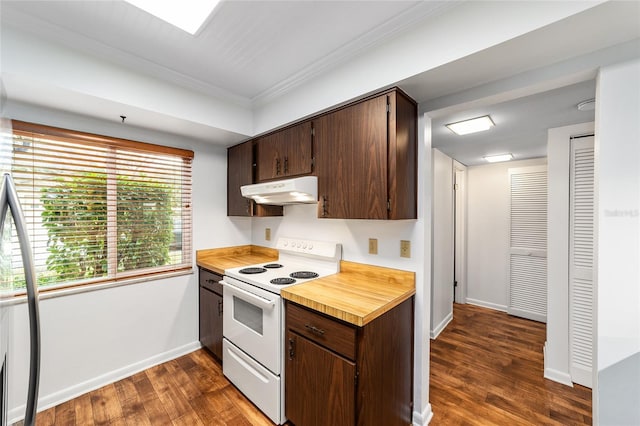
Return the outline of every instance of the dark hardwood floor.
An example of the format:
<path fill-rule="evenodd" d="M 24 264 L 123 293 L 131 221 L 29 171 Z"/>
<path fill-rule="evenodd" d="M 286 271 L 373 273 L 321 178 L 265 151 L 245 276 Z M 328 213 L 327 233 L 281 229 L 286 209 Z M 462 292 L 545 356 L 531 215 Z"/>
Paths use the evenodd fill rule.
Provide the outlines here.
<path fill-rule="evenodd" d="M 226 425 L 241 426 L 258 425 L 273 426 L 272 422 L 253 405 L 223 376 L 221 367 L 206 350 L 202 349 L 144 371 L 86 394 L 37 414 L 37 425 L 83 425 L 182 425 L 186 426 L 201 425 Z"/>
<path fill-rule="evenodd" d="M 509 316 L 505 313 L 470 305 L 456 305 L 454 307 L 454 319 L 435 341 L 431 340 L 430 400 L 434 415 L 431 425 L 580 425 L 592 423 L 591 389 L 577 385 L 573 388 L 543 378 L 543 347 L 545 340 L 545 324 Z"/>
<path fill-rule="evenodd" d="M 508 316 L 504 313 L 469 305 L 454 305 L 454 319 L 437 339 L 431 343 L 430 400 L 434 414 L 431 425 L 574 425 L 591 424 L 591 390 L 580 386 L 572 388 L 544 379 L 542 349 L 545 339 L 545 324 Z M 271 421 L 256 408 L 223 376 L 220 365 L 204 350 L 200 350 L 154 367 L 37 414 L 37 425 L 234 425 L 272 425 Z"/>

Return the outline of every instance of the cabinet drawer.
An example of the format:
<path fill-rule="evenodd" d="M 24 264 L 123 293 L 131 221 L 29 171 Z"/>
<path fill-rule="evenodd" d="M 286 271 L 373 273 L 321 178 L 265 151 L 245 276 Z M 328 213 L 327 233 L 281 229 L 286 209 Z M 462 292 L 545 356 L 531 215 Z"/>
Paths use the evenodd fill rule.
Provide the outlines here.
<path fill-rule="evenodd" d="M 356 328 L 301 307 L 292 303 L 287 303 L 286 310 L 286 327 L 291 330 L 323 346 L 352 360 L 355 360 L 356 344 Z"/>
<path fill-rule="evenodd" d="M 222 276 L 219 275 L 207 270 L 200 268 L 199 273 L 199 282 L 200 286 L 208 289 L 222 296 L 222 285 L 218 282 L 222 280 Z"/>

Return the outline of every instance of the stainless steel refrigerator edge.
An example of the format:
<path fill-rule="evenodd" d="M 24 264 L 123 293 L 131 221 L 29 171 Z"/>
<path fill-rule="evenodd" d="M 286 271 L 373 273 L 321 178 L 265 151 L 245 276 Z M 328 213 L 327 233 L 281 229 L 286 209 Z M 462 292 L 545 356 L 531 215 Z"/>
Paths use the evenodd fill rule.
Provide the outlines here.
<path fill-rule="evenodd" d="M 34 425 L 36 417 L 40 369 L 40 334 L 38 292 L 32 252 L 22 210 L 15 187 L 9 173 L 4 173 L 0 186 L 0 245 L 3 240 L 2 233 L 6 231 L 5 222 L 10 224 L 11 220 L 6 221 L 9 212 L 13 219 L 19 242 L 25 277 L 29 318 L 30 346 L 29 381 L 24 424 L 28 426 Z M 0 295 L 0 339 L 2 343 L 2 351 L 0 355 L 2 364 L 1 405 L 0 419 L 2 426 L 7 425 L 8 401 L 8 381 L 9 367 L 7 353 L 9 353 L 10 335 L 12 326 L 9 320 L 11 316 L 6 305 L 7 298 L 12 296 L 13 288 L 3 289 Z M 1 133 L 3 145 L 11 138 L 10 120 L 1 117 Z M 2 107 L 6 103 L 3 98 Z M 8 171 L 2 166 L 3 172 Z M 1 88 L 4 96 L 4 87 Z"/>

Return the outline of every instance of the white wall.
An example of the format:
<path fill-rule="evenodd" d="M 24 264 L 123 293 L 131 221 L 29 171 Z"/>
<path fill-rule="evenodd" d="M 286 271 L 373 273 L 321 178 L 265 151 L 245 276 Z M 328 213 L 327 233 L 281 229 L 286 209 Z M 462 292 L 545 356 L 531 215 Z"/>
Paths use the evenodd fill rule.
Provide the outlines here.
<path fill-rule="evenodd" d="M 252 232 L 254 244 L 270 247 L 275 247 L 278 237 L 301 237 L 316 240 L 336 241 L 343 245 L 343 259 L 351 261 L 408 270 L 415 272 L 420 261 L 413 249 L 411 258 L 400 258 L 400 240 L 409 240 L 414 244 L 419 239 L 417 221 L 413 220 L 390 221 L 368 220 L 323 219 L 317 217 L 317 204 L 285 206 L 284 216 L 269 218 L 253 218 Z M 368 238 L 378 238 L 378 255 L 373 255 L 368 254 Z M 265 241 L 265 228 L 271 228 L 271 241 Z"/>
<path fill-rule="evenodd" d="M 453 186 L 454 174 L 453 159 L 434 148 L 433 153 L 433 184 L 432 256 L 431 299 L 431 313 L 430 336 L 433 340 L 439 335 L 453 318 L 453 292 L 454 270 L 454 214 L 453 210 L 454 196 Z"/>
<path fill-rule="evenodd" d="M 572 386 L 570 371 L 569 332 L 569 250 L 570 159 L 571 137 L 594 132 L 594 122 L 549 129 L 547 148 L 548 191 L 547 232 L 547 336 L 544 354 L 544 376 L 552 380 Z"/>
<path fill-rule="evenodd" d="M 638 367 L 640 346 L 640 133 L 640 58 L 626 63 L 602 68 L 599 74 L 596 93 L 596 133 L 595 137 L 596 211 L 596 288 L 597 382 L 594 394 L 594 405 L 596 409 L 595 423 L 599 421 L 601 425 L 620 424 L 638 424 L 640 420 L 640 375 Z M 615 372 L 622 381 L 611 381 L 608 376 Z M 624 361 L 633 359 L 635 353 L 635 361 L 629 364 Z"/>
<path fill-rule="evenodd" d="M 198 348 L 197 274 L 193 274 L 42 300 L 40 305 L 42 326 L 42 353 L 39 409 L 48 407 L 158 363 Z M 251 243 L 251 220 L 244 218 L 232 219 L 226 217 L 226 149 L 200 142 L 59 112 L 12 103 L 5 111 L 8 117 L 68 128 L 82 128 L 96 133 L 192 149 L 195 153 L 193 164 L 193 195 L 194 249 L 199 249 Z M 26 393 L 29 346 L 26 334 L 27 308 L 22 304 L 14 307 L 12 339 L 10 352 L 9 389 L 10 419 L 17 419 L 23 415 Z"/>
<path fill-rule="evenodd" d="M 373 48 L 350 57 L 319 76 L 309 80 L 300 86 L 272 99 L 265 100 L 254 109 L 254 133 L 260 133 L 371 92 L 488 48 L 583 11 L 597 5 L 603 1 L 564 1 L 542 2 L 537 1 L 495 2 L 465 2 L 441 13 L 427 24 L 415 25 Z M 500 25 L 496 25 L 496 16 L 500 16 Z"/>
<path fill-rule="evenodd" d="M 546 158 L 515 161 L 468 167 L 468 210 L 467 285 L 467 303 L 474 304 L 503 311 L 507 309 L 509 261 L 509 201 L 510 195 L 508 169 L 512 168 L 546 164 Z"/>
<path fill-rule="evenodd" d="M 235 102 L 229 97 L 215 97 L 202 92 L 185 88 L 106 61 L 100 57 L 81 53 L 3 24 L 1 54 L 2 72 L 10 99 L 21 100 L 29 97 L 39 99 L 40 104 L 75 112 L 79 114 L 92 115 L 111 110 L 113 115 L 104 119 L 117 119 L 120 114 L 128 115 L 130 124 L 143 116 L 155 118 L 154 126 L 162 128 L 165 121 L 172 121 L 176 127 L 188 123 L 201 127 L 203 133 L 216 135 L 227 141 L 238 141 L 238 135 L 251 135 L 253 128 L 251 107 L 240 102 Z"/>

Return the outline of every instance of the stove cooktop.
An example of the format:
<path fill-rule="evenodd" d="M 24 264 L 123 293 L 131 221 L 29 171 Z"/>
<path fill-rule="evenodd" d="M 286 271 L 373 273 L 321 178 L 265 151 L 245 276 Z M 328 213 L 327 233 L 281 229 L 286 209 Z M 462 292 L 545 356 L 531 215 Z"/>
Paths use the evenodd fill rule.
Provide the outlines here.
<path fill-rule="evenodd" d="M 267 264 L 259 264 L 227 269 L 225 275 L 230 276 L 241 281 L 245 282 L 275 293 L 280 293 L 280 289 L 312 280 L 324 276 L 330 275 L 339 271 L 318 267 L 314 267 L 308 264 L 298 264 L 289 262 L 278 268 L 267 268 Z"/>
<path fill-rule="evenodd" d="M 288 238 L 282 238 L 278 240 L 279 257 L 276 262 L 264 263 L 233 268 L 225 270 L 225 275 L 274 293 L 279 294 L 281 289 L 339 272 L 339 264 L 341 256 L 341 244 Z"/>

